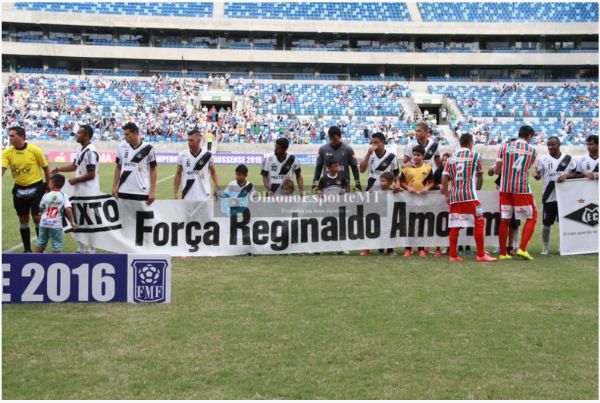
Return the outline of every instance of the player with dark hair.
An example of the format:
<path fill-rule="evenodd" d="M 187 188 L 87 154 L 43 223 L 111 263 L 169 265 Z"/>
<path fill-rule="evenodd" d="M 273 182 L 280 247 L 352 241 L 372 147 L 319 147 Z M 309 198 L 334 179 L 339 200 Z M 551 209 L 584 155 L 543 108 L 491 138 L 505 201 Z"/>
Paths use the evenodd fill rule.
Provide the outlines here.
<path fill-rule="evenodd" d="M 215 188 L 213 194 L 216 200 L 218 197 L 219 187 L 217 174 L 213 164 L 212 153 L 207 149 L 203 150 L 201 147 L 202 135 L 200 131 L 196 129 L 189 132 L 187 140 L 188 148 L 180 152 L 178 156 L 177 165 L 174 181 L 173 199 L 178 199 L 181 182 L 183 177 L 184 183 L 181 195 L 181 200 L 189 200 L 204 201 L 209 199 L 211 194 L 211 188 L 210 179 L 212 179 Z"/>
<path fill-rule="evenodd" d="M 498 259 L 488 256 L 484 247 L 484 234 L 485 220 L 481 206 L 477 198 L 476 190 L 480 190 L 482 185 L 483 166 L 480 154 L 472 151 L 473 137 L 470 133 L 464 133 L 459 140 L 461 148 L 448 159 L 445 165 L 442 178 L 442 191 L 449 205 L 449 261 L 460 261 L 464 260 L 457 254 L 457 247 L 460 228 L 469 228 L 474 227 L 474 236 L 477 248 L 477 262 L 493 262 Z M 474 178 L 477 182 L 474 188 Z"/>
<path fill-rule="evenodd" d="M 368 174 L 367 191 L 372 190 L 381 190 L 380 179 L 381 174 L 385 172 L 392 172 L 395 178 L 398 176 L 399 168 L 396 155 L 385 149 L 386 139 L 384 133 L 378 132 L 371 135 L 371 144 L 368 149 L 367 153 L 359 165 L 360 172 L 363 173 L 368 170 Z M 398 191 L 399 189 L 394 188 L 394 191 Z"/>
<path fill-rule="evenodd" d="M 414 147 L 419 146 L 423 147 L 424 151 L 423 158 L 423 162 L 432 166 L 433 172 L 441 167 L 441 159 L 439 147 L 439 143 L 431 138 L 431 131 L 428 125 L 423 122 L 419 122 L 415 128 L 415 139 L 406 146 L 403 161 L 403 165 L 410 164 L 413 156 L 413 151 Z"/>
<path fill-rule="evenodd" d="M 549 252 L 550 227 L 558 220 L 558 205 L 556 196 L 555 183 L 564 181 L 570 174 L 576 170 L 576 162 L 570 155 L 561 153 L 560 148 L 561 142 L 557 136 L 548 137 L 547 144 L 549 153 L 539 158 L 536 163 L 534 179 L 538 180 L 543 179 L 542 201 L 543 205 L 542 216 L 542 255 L 547 255 Z"/>
<path fill-rule="evenodd" d="M 279 195 L 283 194 L 282 183 L 287 179 L 292 180 L 295 174 L 298 187 L 300 192 L 300 196 L 303 196 L 303 181 L 300 164 L 297 158 L 294 155 L 286 153 L 289 147 L 289 141 L 285 138 L 280 138 L 275 141 L 274 153 L 267 155 L 263 162 L 261 173 L 263 177 L 263 183 L 267 191 L 267 196 Z"/>
<path fill-rule="evenodd" d="M 92 127 L 88 125 L 81 125 L 76 134 L 76 140 L 80 147 L 74 161 L 69 165 L 61 167 L 57 167 L 52 170 L 52 174 L 57 174 L 61 172 L 70 172 L 77 171 L 77 175 L 67 181 L 74 187 L 74 196 L 80 195 L 82 192 L 89 191 L 100 193 L 99 170 L 99 156 L 94 146 L 91 142 L 94 132 Z M 79 242 L 77 253 L 94 253 L 95 251 L 93 246 Z"/>
<path fill-rule="evenodd" d="M 125 137 L 125 142 L 120 145 L 117 151 L 117 164 L 115 168 L 112 193 L 113 197 L 131 200 L 145 200 L 148 205 L 151 205 L 155 199 L 155 195 L 157 175 L 157 163 L 154 149 L 151 144 L 146 144 L 140 139 L 137 125 L 131 122 L 123 126 Z"/>
<path fill-rule="evenodd" d="M 569 177 L 571 178 L 581 178 L 586 177 L 592 180 L 598 180 L 599 176 L 598 159 L 598 135 L 591 135 L 586 138 L 588 154 L 580 158 L 577 162 L 577 173 Z"/>
<path fill-rule="evenodd" d="M 347 183 L 350 184 L 350 170 L 351 168 L 354 179 L 356 190 L 361 191 L 360 175 L 355 155 L 352 147 L 342 142 L 342 132 L 339 126 L 331 126 L 328 131 L 329 142 L 323 145 L 319 148 L 316 167 L 313 179 L 313 192 L 316 192 L 319 181 L 324 165 L 326 169 L 323 178 L 328 173 L 328 169 L 326 165 L 327 159 L 331 157 L 335 158 L 339 163 L 340 173 L 344 176 Z"/>
<path fill-rule="evenodd" d="M 527 245 L 534 232 L 537 218 L 537 211 L 534 198 L 531 192 L 528 175 L 529 168 L 534 165 L 537 153 L 534 147 L 529 144 L 535 132 L 531 126 L 525 125 L 520 128 L 517 140 L 508 142 L 502 145 L 498 152 L 498 156 L 494 169 L 495 174 L 501 173 L 500 192 L 500 199 L 501 221 L 499 232 L 500 261 L 513 258 L 507 252 L 506 247 L 510 223 L 513 216 L 517 219 L 526 219 L 521 235 L 520 246 L 516 254 L 527 260 L 534 260 L 527 250 Z"/>
<path fill-rule="evenodd" d="M 49 189 L 50 172 L 47 161 L 41 149 L 35 145 L 26 143 L 26 134 L 23 128 L 15 126 L 8 129 L 9 142 L 11 146 L 2 152 L 2 176 L 9 167 L 15 184 L 12 190 L 13 198 L 13 204 L 19 219 L 20 227 L 20 233 L 25 253 L 31 253 L 31 240 L 29 222 L 30 213 L 35 226 L 36 234 L 39 234 L 40 215 L 39 206 L 45 191 Z M 45 186 L 40 172 L 43 170 L 46 181 Z"/>

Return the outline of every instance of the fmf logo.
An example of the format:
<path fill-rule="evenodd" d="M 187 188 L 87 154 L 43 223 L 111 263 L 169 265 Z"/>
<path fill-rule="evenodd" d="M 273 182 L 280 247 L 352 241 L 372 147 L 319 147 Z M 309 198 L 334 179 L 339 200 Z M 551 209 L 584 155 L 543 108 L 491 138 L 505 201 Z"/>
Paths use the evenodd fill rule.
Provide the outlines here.
<path fill-rule="evenodd" d="M 589 226 L 594 227 L 598 226 L 599 218 L 598 205 L 594 203 L 591 203 L 565 216 L 567 218 L 572 220 Z"/>
<path fill-rule="evenodd" d="M 135 260 L 131 263 L 134 269 L 134 302 L 149 302 L 156 303 L 165 301 L 166 294 L 166 274 L 167 262 L 163 260 Z"/>

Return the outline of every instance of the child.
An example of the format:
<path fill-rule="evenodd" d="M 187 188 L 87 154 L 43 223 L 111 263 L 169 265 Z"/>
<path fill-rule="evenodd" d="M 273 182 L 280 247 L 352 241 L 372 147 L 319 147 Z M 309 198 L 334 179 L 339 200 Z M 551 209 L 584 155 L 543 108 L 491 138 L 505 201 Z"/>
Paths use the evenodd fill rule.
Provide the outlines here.
<path fill-rule="evenodd" d="M 247 165 L 241 164 L 235 168 L 235 180 L 230 182 L 224 192 L 222 192 L 222 197 L 228 198 L 231 197 L 247 197 L 257 193 L 252 183 L 247 181 L 248 170 Z"/>
<path fill-rule="evenodd" d="M 50 239 L 53 253 L 60 253 L 64 245 L 63 218 L 65 214 L 74 229 L 77 227 L 74 218 L 68 196 L 61 192 L 61 188 L 65 185 L 65 176 L 58 174 L 54 174 L 50 179 L 50 183 L 51 191 L 44 195 L 40 203 L 40 208 L 42 211 L 39 235 L 34 251 L 36 253 L 42 253 L 46 247 Z"/>
<path fill-rule="evenodd" d="M 282 194 L 285 196 L 292 196 L 294 192 L 294 184 L 292 180 L 288 178 L 282 182 L 281 187 Z"/>
<path fill-rule="evenodd" d="M 425 152 L 424 148 L 419 145 L 413 147 L 412 161 L 412 165 L 403 166 L 400 181 L 402 187 L 412 193 L 423 195 L 433 188 L 434 184 L 431 164 L 423 164 L 423 159 Z M 406 247 L 404 256 L 409 258 L 412 254 L 412 247 Z M 420 257 L 425 257 L 427 253 L 423 247 L 418 247 Z"/>
<path fill-rule="evenodd" d="M 388 191 L 392 190 L 395 180 L 394 176 L 392 172 L 385 172 L 380 175 L 379 179 L 382 192 L 383 191 Z M 379 254 L 383 256 L 383 255 L 388 256 L 397 256 L 393 248 L 389 248 L 385 250 L 383 249 L 378 249 Z M 360 256 L 370 256 L 370 249 L 361 250 Z"/>
<path fill-rule="evenodd" d="M 256 190 L 251 182 L 247 181 L 248 169 L 246 165 L 240 164 L 235 169 L 235 180 L 231 181 L 226 188 L 221 194 L 222 206 L 222 211 L 226 211 L 230 214 L 235 214 L 242 213 L 247 204 L 247 199 L 246 198 L 255 194 Z M 246 256 L 253 256 L 252 253 L 247 253 Z M 239 199 L 246 199 L 246 200 L 241 200 Z"/>
<path fill-rule="evenodd" d="M 316 193 L 320 196 L 324 194 L 337 194 L 342 195 L 348 191 L 348 184 L 345 176 L 339 175 L 340 165 L 339 161 L 332 157 L 326 161 L 327 172 L 320 180 L 318 184 Z"/>

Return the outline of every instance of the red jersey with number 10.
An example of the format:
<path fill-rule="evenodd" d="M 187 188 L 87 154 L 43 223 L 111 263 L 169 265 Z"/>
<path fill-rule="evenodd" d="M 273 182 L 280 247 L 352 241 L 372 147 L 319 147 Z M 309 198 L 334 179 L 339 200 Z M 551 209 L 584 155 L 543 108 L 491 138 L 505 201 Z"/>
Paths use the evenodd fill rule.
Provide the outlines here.
<path fill-rule="evenodd" d="M 523 140 L 519 139 L 518 140 L 506 143 L 499 149 L 497 161 L 503 162 L 501 174 L 500 192 L 519 194 L 531 194 L 528 176 L 528 170 L 534 163 L 537 154 L 535 148 Z"/>
<path fill-rule="evenodd" d="M 442 175 L 447 175 L 452 183 L 449 190 L 449 200 L 451 204 L 477 200 L 477 195 L 475 190 L 474 179 L 477 172 L 483 172 L 483 166 L 480 154 L 466 148 L 461 148 L 448 159 L 445 165 Z"/>

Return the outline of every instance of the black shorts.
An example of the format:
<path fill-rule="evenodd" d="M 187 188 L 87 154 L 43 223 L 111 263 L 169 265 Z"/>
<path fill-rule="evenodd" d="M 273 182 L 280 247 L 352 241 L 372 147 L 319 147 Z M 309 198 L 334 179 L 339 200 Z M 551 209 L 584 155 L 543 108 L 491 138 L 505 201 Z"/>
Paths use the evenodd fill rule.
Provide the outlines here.
<path fill-rule="evenodd" d="M 15 184 L 13 188 L 13 204 L 18 216 L 27 216 L 30 214 L 33 216 L 40 216 L 39 206 L 42 198 L 45 193 L 45 186 L 43 181 L 40 181 L 32 185 L 24 187 Z"/>
<path fill-rule="evenodd" d="M 544 226 L 550 226 L 554 224 L 558 219 L 558 206 L 556 201 L 552 202 L 548 202 L 544 203 L 543 204 L 542 222 Z"/>

